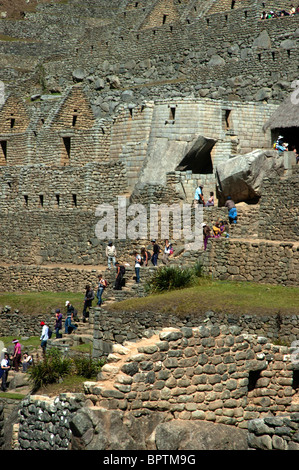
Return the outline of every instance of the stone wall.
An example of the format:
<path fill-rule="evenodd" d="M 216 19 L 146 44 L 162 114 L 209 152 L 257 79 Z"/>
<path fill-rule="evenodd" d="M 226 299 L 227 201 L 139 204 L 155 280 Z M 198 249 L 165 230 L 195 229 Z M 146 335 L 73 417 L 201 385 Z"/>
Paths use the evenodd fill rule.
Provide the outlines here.
<path fill-rule="evenodd" d="M 282 284 L 288 286 L 297 286 L 297 275 L 299 264 L 299 249 L 298 244 L 291 242 L 280 242 L 263 240 L 234 240 L 218 238 L 220 239 L 209 239 L 207 249 L 202 258 L 205 274 L 212 276 L 215 279 L 220 279 L 240 281 L 249 281 L 272 284 Z"/>
<path fill-rule="evenodd" d="M 107 354 L 112 351 L 114 344 L 123 344 L 127 341 L 138 341 L 156 331 L 166 327 L 197 327 L 205 324 L 209 321 L 214 326 L 219 328 L 224 327 L 232 327 L 242 334 L 258 335 L 265 336 L 272 342 L 279 342 L 283 344 L 290 344 L 296 340 L 299 332 L 297 327 L 298 315 L 282 315 L 278 312 L 272 315 L 266 314 L 261 315 L 214 313 L 212 311 L 204 313 L 191 314 L 183 318 L 173 314 L 149 311 L 138 312 L 118 311 L 106 311 L 105 308 L 99 309 L 96 307 L 91 310 L 94 327 L 94 334 L 93 353 L 95 357 L 100 357 Z"/>
<path fill-rule="evenodd" d="M 80 68 L 84 70 L 84 81 L 95 101 L 100 98 L 96 106 L 102 112 L 100 102 L 104 96 L 94 88 L 97 78 L 104 78 L 116 72 L 121 79 L 122 88 L 134 87 L 138 96 L 157 97 L 161 93 L 194 94 L 215 98 L 232 97 L 243 100 L 280 100 L 290 89 L 290 83 L 297 78 L 296 59 L 298 55 L 297 40 L 298 17 L 287 17 L 272 21 L 260 21 L 260 14 L 263 10 L 262 2 L 242 2 L 234 10 L 219 2 L 211 4 L 209 10 L 204 3 L 195 6 L 190 2 L 147 2 L 143 7 L 140 1 L 137 8 L 130 2 L 123 2 L 112 7 L 105 2 L 100 2 L 96 5 L 75 3 L 50 5 L 40 5 L 36 13 L 27 14 L 24 21 L 1 20 L 1 32 L 8 37 L 17 38 L 17 41 L 1 41 L 1 52 L 6 65 L 2 72 L 2 79 L 6 81 L 9 89 L 17 86 L 29 94 L 41 89 L 41 78 L 38 72 L 41 63 L 44 68 L 43 86 L 54 91 L 72 83 L 74 71 Z M 282 65 L 279 74 L 274 69 L 278 63 Z M 65 65 L 61 71 L 61 61 Z"/>
<path fill-rule="evenodd" d="M 112 351 L 101 371 L 102 378 L 100 382 L 86 384 L 86 392 L 94 396 L 94 405 L 110 409 L 140 412 L 147 410 L 172 413 L 174 419 L 191 420 L 203 420 L 246 428 L 250 420 L 263 416 L 293 411 L 297 411 L 296 365 L 292 361 L 288 348 L 271 344 L 267 338 L 243 333 L 237 328 L 224 325 L 218 326 L 207 323 L 203 326 L 164 329 L 155 336 L 136 344 L 135 350 L 129 343 Z"/>
<path fill-rule="evenodd" d="M 82 405 L 82 395 L 63 394 L 52 399 L 45 396 L 29 396 L 22 401 L 19 411 L 19 431 L 18 436 L 19 450 L 70 450 L 71 446 L 72 433 L 70 427 L 70 423 L 72 416 Z"/>
<path fill-rule="evenodd" d="M 252 420 L 248 426 L 248 444 L 250 449 L 261 450 L 299 450 L 299 435 L 298 431 L 299 425 L 299 419 L 298 412 L 281 416 L 271 416 Z"/>
<path fill-rule="evenodd" d="M 274 179 L 266 179 L 263 183 L 263 193 L 260 206 L 259 227 L 259 237 L 274 240 L 287 240 L 293 242 L 299 240 L 299 212 L 297 203 L 299 195 L 299 187 L 298 183 L 299 167 L 293 167 L 293 174 L 286 178 Z"/>

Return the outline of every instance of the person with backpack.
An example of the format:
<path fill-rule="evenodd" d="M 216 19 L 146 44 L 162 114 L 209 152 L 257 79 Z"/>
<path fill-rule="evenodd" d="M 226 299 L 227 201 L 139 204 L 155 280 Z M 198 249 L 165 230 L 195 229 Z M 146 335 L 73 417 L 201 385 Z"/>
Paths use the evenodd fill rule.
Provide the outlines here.
<path fill-rule="evenodd" d="M 97 293 L 96 295 L 98 299 L 97 306 L 101 306 L 102 302 L 102 295 L 104 291 L 104 290 L 108 285 L 107 281 L 103 278 L 102 274 L 100 274 L 98 280 L 99 278 L 99 281 Z"/>
<path fill-rule="evenodd" d="M 57 310 L 56 308 L 55 317 L 56 317 L 55 326 L 56 337 L 57 339 L 62 337 L 61 333 L 58 332 L 62 329 L 62 315 L 59 308 Z"/>
<path fill-rule="evenodd" d="M 67 308 L 65 324 L 65 334 L 71 334 L 73 330 L 77 329 L 77 325 L 73 324 L 72 321 L 74 320 L 75 314 L 77 312 L 73 305 L 69 302 L 71 301 L 66 301 L 65 307 L 66 306 Z"/>
<path fill-rule="evenodd" d="M 118 262 L 116 262 L 116 270 L 117 268 L 115 284 L 114 289 L 117 290 L 122 290 L 123 281 L 123 277 L 125 273 L 125 267 Z"/>
<path fill-rule="evenodd" d="M 154 239 L 151 241 L 153 246 L 153 252 L 151 257 L 151 261 L 154 266 L 157 266 L 158 258 L 160 251 L 161 251 L 159 245 L 157 244 L 155 239 Z"/>
<path fill-rule="evenodd" d="M 94 293 L 90 285 L 86 285 L 86 290 L 84 299 L 83 316 L 83 323 L 85 323 L 87 318 L 89 317 L 89 309 L 92 305 L 92 301 L 94 300 Z"/>

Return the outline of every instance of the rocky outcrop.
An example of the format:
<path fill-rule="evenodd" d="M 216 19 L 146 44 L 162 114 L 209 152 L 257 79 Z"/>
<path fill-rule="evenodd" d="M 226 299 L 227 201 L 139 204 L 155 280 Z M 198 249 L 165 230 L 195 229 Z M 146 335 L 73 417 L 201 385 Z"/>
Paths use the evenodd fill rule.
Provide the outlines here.
<path fill-rule="evenodd" d="M 239 155 L 230 159 L 226 162 L 220 163 L 217 167 L 217 194 L 220 206 L 224 204 L 229 195 L 236 202 L 245 202 L 258 199 L 261 197 L 262 184 L 264 177 L 274 177 L 283 174 L 284 168 L 284 162 L 283 157 L 278 156 L 277 151 L 271 150 L 262 150 L 258 149 L 244 155 Z"/>

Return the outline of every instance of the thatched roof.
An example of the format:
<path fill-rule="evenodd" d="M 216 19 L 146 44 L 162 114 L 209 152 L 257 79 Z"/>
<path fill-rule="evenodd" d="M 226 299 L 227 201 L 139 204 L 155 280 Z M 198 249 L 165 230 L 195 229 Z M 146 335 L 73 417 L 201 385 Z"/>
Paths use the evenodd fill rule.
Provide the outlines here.
<path fill-rule="evenodd" d="M 273 129 L 286 128 L 299 127 L 299 101 L 297 105 L 296 102 L 299 99 L 294 99 L 294 95 L 293 97 L 291 93 L 276 110 L 265 124 L 263 127 L 264 131 L 268 129 L 268 128 Z"/>

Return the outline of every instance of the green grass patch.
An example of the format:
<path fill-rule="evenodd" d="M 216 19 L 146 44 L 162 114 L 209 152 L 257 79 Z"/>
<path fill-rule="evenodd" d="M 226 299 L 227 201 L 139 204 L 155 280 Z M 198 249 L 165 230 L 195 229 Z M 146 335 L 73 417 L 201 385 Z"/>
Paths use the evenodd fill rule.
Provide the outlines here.
<path fill-rule="evenodd" d="M 122 311 L 134 311 L 139 312 L 146 311 L 150 311 L 173 314 L 183 317 L 190 314 L 194 315 L 204 313 L 209 310 L 219 313 L 250 314 L 298 314 L 299 296 L 299 288 L 295 287 L 290 287 L 267 285 L 244 282 L 222 281 L 215 281 L 205 278 L 200 278 L 194 286 L 187 288 L 152 294 L 141 298 L 133 298 L 120 302 L 111 304 L 107 306 L 107 310 Z"/>
<path fill-rule="evenodd" d="M 29 314 L 33 315 L 42 314 L 49 314 L 58 307 L 63 311 L 65 310 L 65 303 L 67 299 L 73 304 L 78 311 L 79 315 L 82 306 L 82 310 L 83 308 L 84 293 L 57 292 L 24 292 L 6 293 L 2 292 L 0 295 L 0 306 L 4 307 L 9 304 L 12 313 L 16 310 L 23 314 Z"/>

